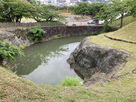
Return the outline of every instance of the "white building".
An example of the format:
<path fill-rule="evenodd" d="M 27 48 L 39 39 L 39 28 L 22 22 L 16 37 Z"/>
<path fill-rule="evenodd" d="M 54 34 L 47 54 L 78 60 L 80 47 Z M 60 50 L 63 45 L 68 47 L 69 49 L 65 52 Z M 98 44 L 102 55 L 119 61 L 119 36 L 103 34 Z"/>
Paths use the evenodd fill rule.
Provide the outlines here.
<path fill-rule="evenodd" d="M 80 2 L 80 0 L 38 0 L 36 1 L 40 1 L 44 4 L 51 4 L 61 6 L 62 5 L 63 6 L 67 6 L 74 5 L 78 2 Z"/>
<path fill-rule="evenodd" d="M 80 0 L 54 0 L 55 3 L 65 3 L 63 2 L 69 3 L 80 2 Z"/>
<path fill-rule="evenodd" d="M 66 6 L 74 5 L 78 2 L 80 2 L 80 0 L 55 0 L 54 3 L 59 4 L 64 4 Z"/>

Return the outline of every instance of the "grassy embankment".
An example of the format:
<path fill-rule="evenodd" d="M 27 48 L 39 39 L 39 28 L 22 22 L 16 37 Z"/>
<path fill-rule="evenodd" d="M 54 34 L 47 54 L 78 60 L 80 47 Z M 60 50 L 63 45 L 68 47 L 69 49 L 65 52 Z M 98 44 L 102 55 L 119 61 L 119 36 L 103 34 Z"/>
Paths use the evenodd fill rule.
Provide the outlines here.
<path fill-rule="evenodd" d="M 135 18 L 131 16 L 126 16 L 128 17 L 124 17 L 123 22 L 123 26 L 124 26 L 132 22 L 136 21 L 136 18 Z M 115 21 L 111 24 L 108 25 L 112 27 L 119 28 L 120 27 L 121 19 Z"/>
<path fill-rule="evenodd" d="M 116 75 L 120 75 L 125 74 L 129 72 L 131 74 L 120 78 L 116 80 L 111 80 L 107 83 L 98 83 L 92 86 L 86 88 L 81 86 L 76 87 L 72 87 L 52 86 L 47 86 L 34 84 L 34 83 L 22 78 L 18 77 L 8 70 L 6 68 L 0 67 L 0 99 L 1 101 L 10 102 L 17 102 L 21 101 L 26 102 L 33 102 L 31 101 L 40 102 L 136 102 L 136 74 L 132 74 L 132 70 L 136 68 L 136 45 L 123 42 L 114 41 L 104 37 L 104 34 L 101 34 L 101 35 L 90 37 L 90 42 L 103 46 L 107 47 L 111 47 L 119 49 L 124 50 L 132 54 L 132 57 L 128 58 L 128 62 L 121 72 L 120 70 L 120 72 Z M 136 21 L 128 25 L 117 31 L 109 33 L 104 33 L 107 35 L 113 37 L 120 38 L 125 40 L 136 41 Z"/>

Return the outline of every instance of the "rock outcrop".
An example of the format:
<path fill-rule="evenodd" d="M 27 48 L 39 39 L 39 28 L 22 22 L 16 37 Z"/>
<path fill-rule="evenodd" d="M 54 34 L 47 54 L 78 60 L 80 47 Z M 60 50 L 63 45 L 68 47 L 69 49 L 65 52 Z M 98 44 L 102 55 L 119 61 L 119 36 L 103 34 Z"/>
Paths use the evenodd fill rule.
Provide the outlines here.
<path fill-rule="evenodd" d="M 27 46 L 25 47 L 32 45 L 33 43 L 34 42 L 30 42 L 27 37 L 28 33 L 28 28 L 7 28 L 5 29 L 1 29 L 0 32 L 0 39 L 4 41 L 4 42 L 8 42 L 16 46 Z"/>
<path fill-rule="evenodd" d="M 115 77 L 116 73 L 121 70 L 126 63 L 127 62 L 126 57 L 127 59 L 130 55 L 130 54 L 121 50 L 119 50 L 111 48 L 102 47 L 95 44 L 90 43 L 90 37 L 86 37 L 75 50 L 72 54 L 71 52 L 70 58 L 67 61 L 70 65 L 75 71 L 84 81 L 84 85 L 87 86 L 92 85 L 90 84 L 95 84 L 97 82 L 106 82 L 110 79 L 114 77 Z"/>

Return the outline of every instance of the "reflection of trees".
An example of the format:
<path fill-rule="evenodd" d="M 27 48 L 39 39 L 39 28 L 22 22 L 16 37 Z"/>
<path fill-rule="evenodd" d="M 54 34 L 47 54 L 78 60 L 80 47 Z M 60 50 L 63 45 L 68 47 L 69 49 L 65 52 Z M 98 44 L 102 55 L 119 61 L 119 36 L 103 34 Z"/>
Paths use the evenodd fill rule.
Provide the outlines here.
<path fill-rule="evenodd" d="M 71 37 L 67 38 L 59 39 L 54 40 L 42 43 L 39 43 L 29 47 L 25 49 L 25 57 L 19 58 L 17 56 L 17 61 L 15 62 L 13 66 L 15 67 L 13 71 L 18 75 L 27 75 L 34 71 L 39 66 L 43 64 L 48 64 L 48 63 L 50 60 L 51 59 L 57 58 L 65 55 L 63 55 L 64 52 L 68 52 L 69 50 L 68 45 L 66 44 L 77 42 L 78 40 L 78 42 L 82 39 L 84 38 L 80 36 L 81 37 Z"/>

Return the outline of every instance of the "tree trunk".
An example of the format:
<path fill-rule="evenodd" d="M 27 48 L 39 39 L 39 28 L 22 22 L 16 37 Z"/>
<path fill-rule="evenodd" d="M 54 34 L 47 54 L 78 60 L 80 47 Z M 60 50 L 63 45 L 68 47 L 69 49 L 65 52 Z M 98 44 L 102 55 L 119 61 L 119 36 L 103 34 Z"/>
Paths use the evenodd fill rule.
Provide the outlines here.
<path fill-rule="evenodd" d="M 122 28 L 123 24 L 123 18 L 124 16 L 122 12 L 121 17 L 121 23 L 120 28 Z"/>
<path fill-rule="evenodd" d="M 99 25 L 99 20 L 97 18 L 95 21 L 96 26 L 97 25 Z"/>

